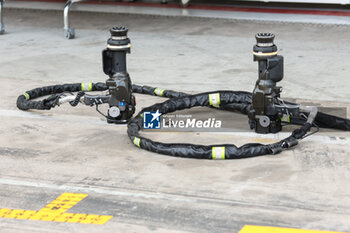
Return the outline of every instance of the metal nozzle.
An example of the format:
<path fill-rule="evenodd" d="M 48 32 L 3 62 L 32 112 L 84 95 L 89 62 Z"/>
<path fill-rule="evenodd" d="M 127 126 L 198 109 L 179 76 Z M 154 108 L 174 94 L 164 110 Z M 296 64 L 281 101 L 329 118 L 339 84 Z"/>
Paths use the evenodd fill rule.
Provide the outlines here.
<path fill-rule="evenodd" d="M 128 53 L 130 53 L 130 46 L 131 48 L 130 40 L 127 36 L 128 28 L 123 26 L 117 26 L 119 27 L 114 27 L 110 29 L 110 31 L 111 37 L 108 39 L 107 44 L 107 49 L 115 51 L 125 51 Z"/>
<path fill-rule="evenodd" d="M 272 33 L 257 33 L 255 36 L 257 43 L 256 45 L 260 47 L 269 47 L 274 45 L 274 41 L 275 35 Z"/>
<path fill-rule="evenodd" d="M 113 40 L 122 40 L 127 38 L 127 36 L 128 28 L 124 27 L 114 27 L 110 29 L 111 36 Z"/>

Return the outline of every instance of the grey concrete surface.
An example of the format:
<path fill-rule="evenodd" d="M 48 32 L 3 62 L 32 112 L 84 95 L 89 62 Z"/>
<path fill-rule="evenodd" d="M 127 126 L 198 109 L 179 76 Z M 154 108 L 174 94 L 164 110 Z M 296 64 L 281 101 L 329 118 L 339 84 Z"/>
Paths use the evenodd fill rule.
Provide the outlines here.
<path fill-rule="evenodd" d="M 0 218 L 0 232 L 237 232 L 246 224 L 263 225 L 346 232 L 350 231 L 350 173 L 349 144 L 350 136 L 348 132 L 324 131 L 301 142 L 296 148 L 277 155 L 240 160 L 224 161 L 204 161 L 169 157 L 144 151 L 134 147 L 127 137 L 125 126 L 108 125 L 94 109 L 84 106 L 72 107 L 64 106 L 48 111 L 19 111 L 15 104 L 17 96 L 27 90 L 40 86 L 62 83 L 97 81 L 106 81 L 101 66 L 101 50 L 105 47 L 110 25 L 127 25 L 130 29 L 129 35 L 132 41 L 132 52 L 128 57 L 129 72 L 134 83 L 149 85 L 193 93 L 219 89 L 252 90 L 256 80 L 257 64 L 253 63 L 251 54 L 255 32 L 270 31 L 276 33 L 276 42 L 285 58 L 285 79 L 280 83 L 284 86 L 283 97 L 298 98 L 304 101 L 320 103 L 325 106 L 337 106 L 349 109 L 350 85 L 349 74 L 350 32 L 347 26 L 289 24 L 233 21 L 227 20 L 86 13 L 76 12 L 72 17 L 74 24 L 80 28 L 77 39 L 69 41 L 62 37 L 61 11 L 37 11 L 7 9 L 6 13 L 8 33 L 0 37 L 0 76 L 2 91 L 0 95 L 0 208 L 29 209 L 39 209 L 64 192 L 74 192 L 85 193 L 89 196 L 72 208 L 69 212 L 111 215 L 115 217 L 104 225 L 91 225 L 8 219 Z M 166 133 L 146 132 L 149 137 L 166 142 L 189 142 L 206 144 L 225 143 L 270 142 L 286 135 L 286 131 L 280 134 L 264 137 L 249 133 Z M 162 99 L 137 95 L 138 110 Z M 213 114 L 213 110 L 203 108 L 204 113 Z M 225 113 L 225 120 L 232 119 L 230 113 Z"/>

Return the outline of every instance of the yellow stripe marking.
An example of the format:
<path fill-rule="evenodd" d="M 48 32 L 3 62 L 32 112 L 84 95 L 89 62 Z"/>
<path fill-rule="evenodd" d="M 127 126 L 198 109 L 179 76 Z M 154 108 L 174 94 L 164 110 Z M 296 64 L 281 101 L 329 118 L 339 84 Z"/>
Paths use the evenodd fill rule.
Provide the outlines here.
<path fill-rule="evenodd" d="M 214 107 L 219 108 L 220 106 L 220 95 L 219 93 L 215 93 L 213 94 L 209 94 L 209 104 Z"/>
<path fill-rule="evenodd" d="M 263 226 L 259 226 L 245 225 L 239 233 L 340 233 L 342 232 L 326 231 L 307 230 L 300 229 L 288 228 L 273 227 Z"/>
<path fill-rule="evenodd" d="M 81 83 L 81 91 L 92 91 L 92 83 Z"/>
<path fill-rule="evenodd" d="M 114 49 L 118 49 L 131 48 L 131 44 L 130 43 L 127 45 L 123 45 L 119 46 L 115 45 L 111 45 L 107 44 L 107 48 Z"/>
<path fill-rule="evenodd" d="M 275 52 L 265 53 L 253 52 L 253 55 L 260 56 L 270 56 L 277 55 L 278 52 L 277 51 Z"/>
<path fill-rule="evenodd" d="M 46 221 L 61 222 L 77 223 L 92 224 L 104 224 L 114 216 L 104 215 L 83 214 L 79 213 L 65 213 L 70 209 L 87 196 L 87 194 L 69 193 L 64 193 L 43 208 L 38 211 L 32 210 L 8 209 L 4 208 L 0 209 L 0 218 L 9 218 L 16 219 L 35 220 Z"/>
<path fill-rule="evenodd" d="M 154 91 L 154 94 L 158 96 L 163 96 L 165 89 L 156 88 Z"/>
<path fill-rule="evenodd" d="M 290 115 L 283 115 L 281 119 L 281 121 L 288 122 L 290 122 Z"/>
<path fill-rule="evenodd" d="M 30 98 L 29 94 L 25 92 L 23 95 L 24 95 L 26 100 L 29 100 Z"/>
<path fill-rule="evenodd" d="M 140 138 L 136 137 L 135 137 L 133 141 L 133 143 L 139 147 L 140 147 Z"/>
<path fill-rule="evenodd" d="M 224 160 L 225 158 L 225 147 L 212 147 L 212 158 L 213 160 L 220 159 Z M 218 151 L 221 154 L 217 154 Z"/>

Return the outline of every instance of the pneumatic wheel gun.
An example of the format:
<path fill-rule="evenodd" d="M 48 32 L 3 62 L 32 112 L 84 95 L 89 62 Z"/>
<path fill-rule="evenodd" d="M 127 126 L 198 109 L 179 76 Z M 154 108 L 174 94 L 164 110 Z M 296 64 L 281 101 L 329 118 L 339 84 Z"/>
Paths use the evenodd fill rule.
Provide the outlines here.
<path fill-rule="evenodd" d="M 259 33 L 255 36 L 257 42 L 253 49 L 254 61 L 258 61 L 258 78 L 252 96 L 252 103 L 251 108 L 248 114 L 250 127 L 258 133 L 276 133 L 282 130 L 282 122 L 284 121 L 288 122 L 291 116 L 299 116 L 299 106 L 297 105 L 286 104 L 280 97 L 280 94 L 283 88 L 275 84 L 283 79 L 283 56 L 278 55 L 277 47 L 274 43 L 275 34 L 269 33 Z"/>

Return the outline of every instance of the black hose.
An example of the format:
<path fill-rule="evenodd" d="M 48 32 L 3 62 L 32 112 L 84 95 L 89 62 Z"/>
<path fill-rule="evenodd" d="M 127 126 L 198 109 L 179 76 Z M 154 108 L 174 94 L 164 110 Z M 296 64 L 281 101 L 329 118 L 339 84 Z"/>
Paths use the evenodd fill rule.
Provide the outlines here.
<path fill-rule="evenodd" d="M 186 96 L 170 99 L 162 103 L 156 104 L 143 109 L 139 114 L 128 123 L 128 136 L 135 145 L 146 150 L 162 154 L 178 157 L 202 159 L 235 159 L 246 158 L 271 154 L 277 154 L 284 150 L 297 145 L 299 139 L 301 139 L 312 126 L 308 123 L 307 123 L 299 129 L 293 131 L 291 136 L 276 143 L 265 145 L 264 144 L 252 143 L 246 144 L 240 147 L 233 144 L 205 145 L 199 145 L 183 143 L 165 143 L 153 141 L 139 135 L 139 131 L 143 128 L 143 112 L 151 112 L 158 111 L 162 114 L 165 114 L 180 110 L 186 109 L 199 106 L 210 106 L 210 94 L 220 94 L 220 104 L 224 106 L 229 105 L 229 110 L 234 111 L 239 111 L 242 113 L 246 113 L 246 109 L 250 107 L 250 100 L 245 93 L 230 91 L 221 91 L 219 92 L 212 92 Z"/>
<path fill-rule="evenodd" d="M 147 86 L 133 85 L 132 88 L 134 93 L 145 94 L 171 98 L 163 103 L 153 105 L 144 109 L 134 118 L 128 123 L 128 135 L 134 144 L 141 148 L 158 153 L 174 156 L 181 157 L 203 159 L 232 159 L 245 158 L 270 154 L 277 154 L 284 150 L 297 145 L 298 141 L 303 138 L 310 129 L 312 125 L 296 117 L 291 119 L 291 123 L 303 125 L 302 127 L 293 131 L 291 136 L 276 143 L 266 145 L 255 143 L 251 143 L 238 147 L 232 144 L 208 145 L 210 146 L 181 143 L 166 143 L 156 142 L 146 138 L 140 137 L 138 132 L 142 129 L 143 125 L 142 113 L 146 111 L 158 111 L 164 114 L 184 109 L 200 106 L 212 107 L 208 98 L 209 94 L 219 94 L 221 99 L 219 109 L 239 112 L 243 114 L 247 114 L 251 106 L 252 100 L 252 94 L 248 92 L 236 91 L 219 91 L 190 95 L 185 93 L 151 87 Z M 108 90 L 105 83 L 90 83 L 86 85 L 79 83 L 68 84 L 48 86 L 34 89 L 26 92 L 17 98 L 17 107 L 22 110 L 35 109 L 48 110 L 59 104 L 59 95 L 65 92 L 100 91 Z M 319 112 L 315 119 L 315 123 L 322 127 L 331 128 L 350 131 L 350 120 L 334 116 Z M 32 100 L 47 95 L 52 95 L 44 100 Z M 81 96 L 79 97 L 72 104 L 74 105 L 79 102 Z"/>
<path fill-rule="evenodd" d="M 49 95 L 61 94 L 65 92 L 72 92 L 85 91 L 81 88 L 85 86 L 81 83 L 76 83 L 72 84 L 67 84 L 47 86 L 33 89 L 24 93 L 17 98 L 17 107 L 22 110 L 36 109 L 43 110 L 48 110 L 58 105 L 58 101 L 59 95 L 53 96 L 42 100 L 32 100 L 37 98 Z M 103 91 L 107 89 L 105 83 L 98 83 L 94 84 L 92 83 L 90 91 Z M 54 100 L 53 99 L 54 96 Z"/>
<path fill-rule="evenodd" d="M 69 102 L 71 106 L 75 107 L 76 106 L 77 106 L 80 101 L 81 97 L 83 97 L 85 94 L 85 92 L 81 91 L 79 91 L 76 96 L 76 97 L 73 101 Z"/>

